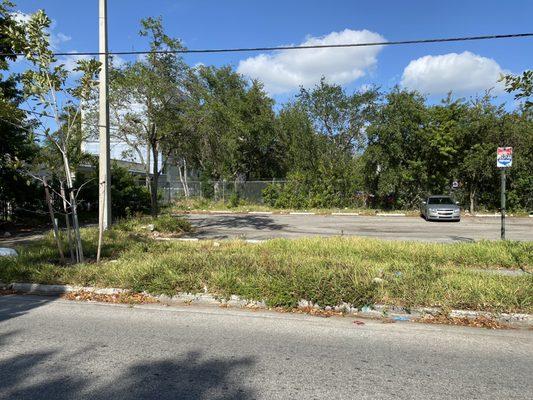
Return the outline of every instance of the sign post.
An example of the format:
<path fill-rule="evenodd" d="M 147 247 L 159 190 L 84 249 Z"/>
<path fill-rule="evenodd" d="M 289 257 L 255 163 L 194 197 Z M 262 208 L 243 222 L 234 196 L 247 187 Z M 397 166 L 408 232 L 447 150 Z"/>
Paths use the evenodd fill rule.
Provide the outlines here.
<path fill-rule="evenodd" d="M 505 231 L 506 195 L 506 169 L 512 167 L 512 147 L 498 147 L 497 152 L 497 166 L 501 171 L 501 239 L 505 241 L 505 237 L 506 233 Z"/>

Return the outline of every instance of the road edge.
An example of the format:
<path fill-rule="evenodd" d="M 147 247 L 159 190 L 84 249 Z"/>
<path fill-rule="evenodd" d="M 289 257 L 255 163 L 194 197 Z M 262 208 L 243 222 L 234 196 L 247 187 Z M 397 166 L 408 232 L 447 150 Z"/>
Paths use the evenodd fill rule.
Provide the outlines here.
<path fill-rule="evenodd" d="M 346 303 L 333 307 L 322 307 L 309 301 L 301 299 L 298 305 L 299 310 L 310 312 L 341 312 L 348 315 L 370 318 L 389 318 L 401 321 L 414 320 L 426 316 L 446 315 L 451 318 L 489 318 L 502 323 L 530 328 L 533 327 L 533 315 L 522 313 L 496 313 L 484 311 L 462 310 L 451 310 L 447 311 L 437 308 L 422 307 L 416 308 L 410 308 L 391 306 L 379 304 L 358 308 Z M 247 300 L 233 294 L 228 300 L 208 293 L 179 293 L 173 296 L 161 295 L 153 295 L 149 293 L 143 292 L 146 297 L 165 305 L 197 305 L 254 309 L 270 309 L 264 301 Z M 58 296 L 70 293 L 91 293 L 101 295 L 118 295 L 132 292 L 130 290 L 118 288 L 102 288 L 67 285 L 52 285 L 32 283 L 13 283 L 7 284 L 0 282 L 0 290 L 11 290 L 17 293 L 51 296 Z"/>

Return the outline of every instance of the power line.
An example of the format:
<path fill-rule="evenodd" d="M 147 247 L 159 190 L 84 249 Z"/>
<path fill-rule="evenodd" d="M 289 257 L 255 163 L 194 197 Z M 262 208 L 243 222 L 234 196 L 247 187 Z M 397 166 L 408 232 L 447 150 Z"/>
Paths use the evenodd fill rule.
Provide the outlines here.
<path fill-rule="evenodd" d="M 44 117 L 56 120 L 54 119 L 56 118 L 52 115 L 32 110 L 30 110 L 22 108 L 18 108 L 19 110 L 36 115 L 43 117 Z M 105 125 L 95 124 L 81 121 L 81 125 L 82 125 L 95 128 L 104 127 L 105 127 Z M 114 127 L 110 126 L 110 130 L 122 131 L 121 130 L 121 129 L 117 127 Z"/>
<path fill-rule="evenodd" d="M 87 56 L 114 55 L 134 55 L 157 54 L 182 54 L 205 53 L 225 53 L 244 52 L 267 51 L 292 50 L 335 48 L 349 48 L 358 47 L 381 46 L 418 44 L 454 42 L 501 39 L 533 37 L 533 33 L 517 33 L 515 34 L 504 34 L 458 37 L 442 38 L 407 40 L 391 41 L 358 43 L 311 45 L 282 46 L 270 47 L 229 48 L 209 49 L 192 49 L 141 51 L 119 51 L 97 52 L 57 52 L 52 54 L 55 56 Z M 0 53 L 1 57 L 16 56 L 26 56 L 22 53 Z"/>

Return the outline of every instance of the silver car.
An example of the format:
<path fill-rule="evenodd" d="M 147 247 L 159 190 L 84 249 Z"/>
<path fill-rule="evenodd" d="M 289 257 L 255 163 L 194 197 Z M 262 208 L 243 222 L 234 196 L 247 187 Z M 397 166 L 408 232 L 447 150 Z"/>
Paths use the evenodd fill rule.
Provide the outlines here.
<path fill-rule="evenodd" d="M 450 196 L 430 196 L 422 203 L 420 211 L 422 216 L 427 220 L 439 220 L 460 221 L 460 210 L 459 203 L 454 201 Z"/>

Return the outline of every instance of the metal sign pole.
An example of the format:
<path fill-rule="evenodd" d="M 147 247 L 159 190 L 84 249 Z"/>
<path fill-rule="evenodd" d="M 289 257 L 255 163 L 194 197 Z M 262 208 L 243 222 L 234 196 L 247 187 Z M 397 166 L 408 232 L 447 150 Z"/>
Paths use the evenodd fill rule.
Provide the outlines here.
<path fill-rule="evenodd" d="M 505 221 L 506 213 L 506 169 L 512 167 L 512 161 L 513 147 L 498 147 L 496 161 L 497 166 L 501 171 L 501 239 L 505 241 L 506 237 Z"/>
<path fill-rule="evenodd" d="M 501 240 L 505 240 L 506 236 L 505 227 L 505 218 L 506 210 L 505 212 L 506 204 L 506 169 L 502 167 L 501 172 Z"/>

